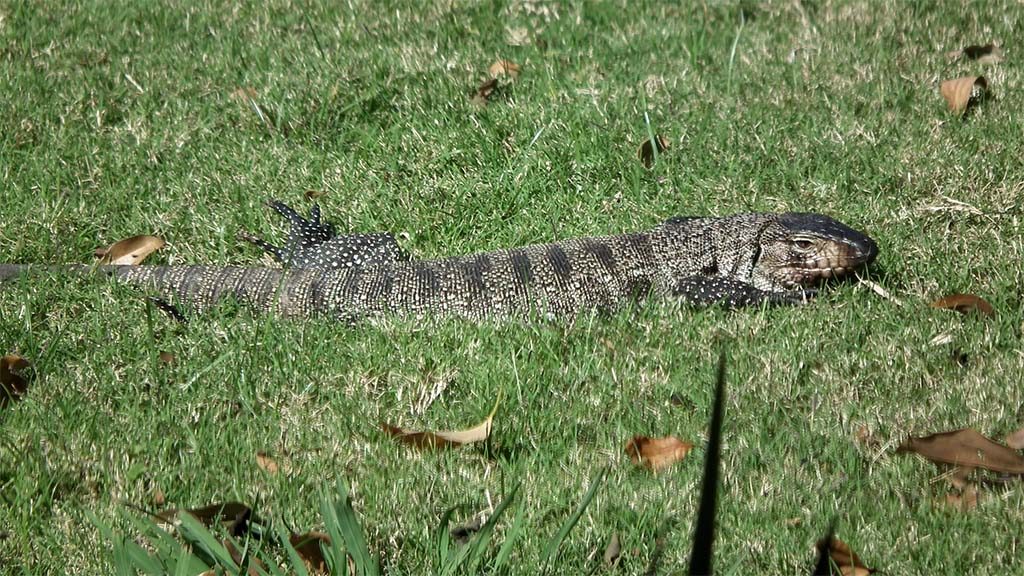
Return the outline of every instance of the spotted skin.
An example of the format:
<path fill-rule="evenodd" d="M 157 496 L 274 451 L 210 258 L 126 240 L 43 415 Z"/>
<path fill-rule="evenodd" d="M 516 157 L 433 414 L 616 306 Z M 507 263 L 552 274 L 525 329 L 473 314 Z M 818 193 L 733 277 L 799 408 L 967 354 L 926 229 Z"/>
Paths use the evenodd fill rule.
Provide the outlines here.
<path fill-rule="evenodd" d="M 410 259 L 388 233 L 337 235 L 314 208 L 308 221 L 283 204 L 275 203 L 274 208 L 291 222 L 288 251 L 255 241 L 290 267 L 284 268 L 121 266 L 100 267 L 104 271 L 129 284 L 152 289 L 199 312 L 231 297 L 257 310 L 289 316 L 326 316 L 349 322 L 382 315 L 455 316 L 473 319 L 529 316 L 535 313 L 558 319 L 570 319 L 583 310 L 616 310 L 629 302 L 652 294 L 681 300 L 696 305 L 720 304 L 731 307 L 804 303 L 824 280 L 844 278 L 873 261 L 879 249 L 871 238 L 828 217 L 810 213 L 740 214 L 731 216 L 674 218 L 646 231 L 562 241 L 439 259 Z M 28 266 L 0 263 L 0 280 L 19 277 Z M 66 269 L 82 273 L 92 267 L 72 266 Z"/>
<path fill-rule="evenodd" d="M 241 237 L 272 255 L 277 261 L 288 267 L 327 270 L 377 265 L 409 260 L 409 255 L 401 249 L 393 235 L 386 232 L 362 233 L 339 235 L 331 224 L 322 221 L 319 206 L 315 204 L 311 209 L 309 219 L 305 219 L 290 207 L 273 199 L 268 205 L 290 222 L 289 236 L 285 247 L 278 247 L 248 233 L 243 233 Z"/>
<path fill-rule="evenodd" d="M 151 287 L 201 310 L 229 296 L 260 310 L 291 316 L 327 316 L 349 321 L 386 315 L 455 316 L 474 319 L 528 316 L 537 312 L 550 318 L 569 319 L 584 310 L 613 311 L 638 298 L 653 294 L 697 305 L 720 304 L 730 307 L 803 303 L 814 294 L 821 281 L 844 277 L 873 261 L 878 249 L 871 238 L 830 218 L 815 214 L 742 214 L 718 218 L 676 218 L 647 231 L 608 236 L 581 238 L 448 258 L 411 260 L 406 256 L 379 258 L 369 242 L 325 233 L 317 211 L 304 221 L 288 210 L 277 209 L 292 221 L 293 266 L 285 269 L 196 267 L 112 267 L 111 273 L 132 284 Z"/>

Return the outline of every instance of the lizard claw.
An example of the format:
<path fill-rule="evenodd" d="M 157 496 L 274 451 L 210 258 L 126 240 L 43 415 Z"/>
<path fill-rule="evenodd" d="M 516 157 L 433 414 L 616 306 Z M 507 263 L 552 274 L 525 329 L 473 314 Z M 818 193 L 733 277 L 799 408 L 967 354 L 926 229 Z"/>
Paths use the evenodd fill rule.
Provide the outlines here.
<path fill-rule="evenodd" d="M 787 305 L 804 305 L 817 296 L 819 290 L 812 288 L 806 289 L 796 290 L 777 294 L 774 299 L 775 303 Z"/>

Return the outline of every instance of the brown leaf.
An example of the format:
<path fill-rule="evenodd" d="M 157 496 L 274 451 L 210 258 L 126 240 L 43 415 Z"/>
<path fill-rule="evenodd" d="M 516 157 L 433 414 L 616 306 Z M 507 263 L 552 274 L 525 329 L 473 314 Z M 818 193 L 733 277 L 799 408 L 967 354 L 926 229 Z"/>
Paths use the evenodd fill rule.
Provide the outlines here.
<path fill-rule="evenodd" d="M 495 78 L 490 78 L 481 84 L 477 89 L 471 99 L 471 103 L 477 106 L 482 107 L 486 105 L 490 97 L 498 87 L 498 80 Z"/>
<path fill-rule="evenodd" d="M 18 399 L 27 391 L 28 385 L 28 381 L 17 372 L 26 369 L 29 365 L 28 361 L 17 355 L 11 354 L 0 357 L 0 407 L 5 406 L 9 401 Z"/>
<path fill-rule="evenodd" d="M 1020 429 L 1007 435 L 1005 439 L 1007 445 L 1011 448 L 1017 450 L 1024 450 L 1024 428 Z"/>
<path fill-rule="evenodd" d="M 494 62 L 489 68 L 489 73 L 492 78 L 497 78 L 503 76 L 507 76 L 514 79 L 519 76 L 520 66 L 509 60 L 501 59 Z"/>
<path fill-rule="evenodd" d="M 655 472 L 659 471 L 684 458 L 693 447 L 691 443 L 680 440 L 673 436 L 669 436 L 661 438 L 651 438 L 643 436 L 636 436 L 626 443 L 625 450 L 634 464 L 642 465 Z"/>
<path fill-rule="evenodd" d="M 638 150 L 638 157 L 642 162 L 646 168 L 651 169 L 655 160 L 655 152 L 650 139 L 646 139 L 642 144 Z M 656 149 L 659 154 L 668 149 L 669 143 L 667 139 L 661 135 L 655 136 Z"/>
<path fill-rule="evenodd" d="M 234 562 L 239 566 L 243 566 L 248 560 L 247 576 L 259 576 L 266 573 L 266 566 L 259 558 L 251 555 L 246 559 L 230 539 L 223 539 L 222 544 L 229 554 Z"/>
<path fill-rule="evenodd" d="M 327 194 L 327 190 L 314 190 L 310 189 L 305 191 L 304 195 L 306 199 L 311 200 L 315 200 L 321 198 Z"/>
<path fill-rule="evenodd" d="M 1000 46 L 992 43 L 985 45 L 973 45 L 967 46 L 960 50 L 950 52 L 946 55 L 952 59 L 957 59 L 964 57 L 970 60 L 974 60 L 981 64 L 994 64 L 1003 61 L 1003 52 Z"/>
<path fill-rule="evenodd" d="M 160 351 L 158 355 L 159 362 L 166 364 L 172 364 L 175 360 L 175 355 L 171 353 L 164 351 Z"/>
<path fill-rule="evenodd" d="M 977 312 L 989 317 L 995 317 L 994 308 L 985 300 L 973 294 L 963 294 L 957 293 L 940 298 L 929 305 L 934 308 L 949 309 L 965 314 L 972 312 Z"/>
<path fill-rule="evenodd" d="M 603 558 L 606 565 L 613 566 L 617 564 L 621 554 L 621 546 L 618 532 L 614 532 L 609 543 L 606 548 Z"/>
<path fill-rule="evenodd" d="M 950 473 L 947 478 L 951 485 L 958 490 L 962 490 L 971 485 L 969 476 L 974 472 L 975 468 L 968 466 L 956 466 Z"/>
<path fill-rule="evenodd" d="M 258 97 L 257 91 L 251 87 L 239 87 L 230 93 L 229 97 L 233 100 L 245 103 L 250 99 Z"/>
<path fill-rule="evenodd" d="M 968 76 L 944 81 L 940 86 L 941 93 L 946 100 L 950 110 L 961 115 L 984 98 L 988 87 L 986 79 L 982 76 Z"/>
<path fill-rule="evenodd" d="M 160 237 L 139 235 L 121 240 L 106 248 L 97 248 L 94 255 L 100 259 L 100 264 L 109 265 L 138 265 L 152 252 L 163 247 L 166 243 Z"/>
<path fill-rule="evenodd" d="M 952 509 L 958 512 L 968 512 L 976 508 L 982 495 L 978 492 L 976 485 L 968 485 L 963 490 L 946 494 L 944 499 L 940 501 L 943 505 Z"/>
<path fill-rule="evenodd" d="M 251 518 L 252 509 L 241 503 L 233 501 L 223 502 L 192 509 L 182 510 L 172 508 L 158 513 L 155 515 L 168 523 L 173 523 L 180 513 L 189 513 L 206 526 L 210 526 L 217 518 L 222 522 L 235 523 L 240 519 Z"/>
<path fill-rule="evenodd" d="M 494 416 L 500 403 L 501 397 L 499 396 L 489 415 L 479 424 L 470 429 L 454 431 L 411 431 L 385 423 L 381 424 L 383 430 L 391 435 L 401 442 L 417 448 L 426 448 L 430 449 L 454 447 L 485 440 L 490 434 Z"/>
<path fill-rule="evenodd" d="M 970 466 L 1000 472 L 1015 474 L 1024 474 L 1024 458 L 1014 450 L 996 443 L 972 429 L 963 429 L 917 438 L 909 438 L 896 452 L 914 452 L 934 462 L 963 466 Z"/>
<path fill-rule="evenodd" d="M 328 548 L 331 544 L 331 540 L 328 534 L 316 531 L 312 531 L 304 534 L 292 534 L 289 539 L 292 546 L 311 572 L 318 574 L 328 574 L 328 566 L 323 554 L 322 545 Z"/>
<path fill-rule="evenodd" d="M 841 575 L 854 575 L 858 576 L 872 574 L 877 570 L 867 568 L 861 560 L 851 549 L 847 544 L 837 538 L 833 537 L 830 542 L 823 540 L 818 542 L 817 546 L 819 550 L 824 550 L 828 545 L 828 553 L 830 558 L 839 567 Z"/>
<path fill-rule="evenodd" d="M 279 467 L 276 461 L 270 457 L 268 453 L 263 451 L 258 451 L 256 454 L 256 462 L 258 467 L 271 475 L 275 475 L 279 472 Z"/>
<path fill-rule="evenodd" d="M 163 491 L 159 487 L 155 487 L 152 498 L 154 506 L 163 506 L 166 502 L 166 497 Z"/>

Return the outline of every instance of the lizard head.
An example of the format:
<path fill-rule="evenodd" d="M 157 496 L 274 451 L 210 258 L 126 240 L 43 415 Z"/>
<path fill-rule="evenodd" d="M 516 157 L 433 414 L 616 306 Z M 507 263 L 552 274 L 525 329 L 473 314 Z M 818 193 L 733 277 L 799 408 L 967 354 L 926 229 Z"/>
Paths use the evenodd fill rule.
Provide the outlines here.
<path fill-rule="evenodd" d="M 753 272 L 756 283 L 790 290 L 810 287 L 828 279 L 840 279 L 850 276 L 857 270 L 870 264 L 877 256 L 878 250 L 876 243 L 866 235 L 826 216 L 812 213 L 783 213 L 762 228 L 759 245 L 760 249 Z"/>

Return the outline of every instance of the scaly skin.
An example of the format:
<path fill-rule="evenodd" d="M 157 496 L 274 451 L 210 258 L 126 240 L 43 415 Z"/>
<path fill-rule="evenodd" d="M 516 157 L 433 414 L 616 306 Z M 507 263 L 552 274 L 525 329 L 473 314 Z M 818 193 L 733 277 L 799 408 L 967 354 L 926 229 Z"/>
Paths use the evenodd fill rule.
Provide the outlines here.
<path fill-rule="evenodd" d="M 524 316 L 537 312 L 554 318 L 571 318 L 584 309 L 615 310 L 631 300 L 652 293 L 700 305 L 720 303 L 733 307 L 804 302 L 824 279 L 845 277 L 874 260 L 878 249 L 871 238 L 826 216 L 805 213 L 745 214 L 719 218 L 674 218 L 648 231 L 577 239 L 435 260 L 410 260 L 389 234 L 335 236 L 331 228 L 320 223 L 318 210 L 308 222 L 283 205 L 274 207 L 292 221 L 291 245 L 286 252 L 250 236 L 250 240 L 296 266 L 288 269 L 193 266 L 177 267 L 145 266 L 103 268 L 121 281 L 151 289 L 200 311 L 230 296 L 255 309 L 290 316 L 325 316 L 348 320 L 391 314 L 458 316 L 472 319 Z M 0 279 L 21 273 L 22 266 L 0 264 Z"/>

